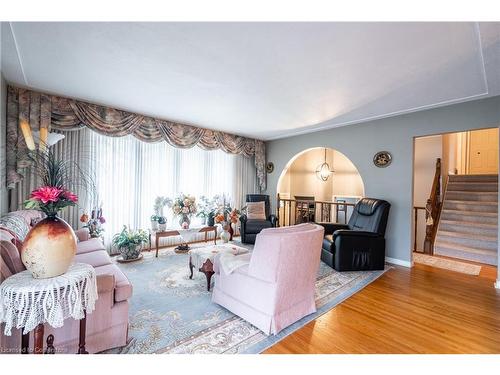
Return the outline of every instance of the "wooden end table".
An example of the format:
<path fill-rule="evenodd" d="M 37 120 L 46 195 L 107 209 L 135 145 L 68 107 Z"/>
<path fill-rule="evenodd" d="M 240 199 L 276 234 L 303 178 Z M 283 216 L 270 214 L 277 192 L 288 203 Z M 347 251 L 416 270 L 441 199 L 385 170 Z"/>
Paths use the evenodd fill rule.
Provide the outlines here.
<path fill-rule="evenodd" d="M 158 257 L 159 251 L 159 242 L 160 238 L 164 238 L 172 236 L 178 236 L 182 234 L 176 229 L 172 229 L 170 230 L 153 232 L 155 233 L 156 257 Z M 198 233 L 205 233 L 205 237 L 204 242 L 209 242 L 208 233 L 214 232 L 214 244 L 216 244 L 217 238 L 217 226 L 204 226 L 199 229 Z M 186 252 L 190 249 L 188 247 L 182 252 Z"/>

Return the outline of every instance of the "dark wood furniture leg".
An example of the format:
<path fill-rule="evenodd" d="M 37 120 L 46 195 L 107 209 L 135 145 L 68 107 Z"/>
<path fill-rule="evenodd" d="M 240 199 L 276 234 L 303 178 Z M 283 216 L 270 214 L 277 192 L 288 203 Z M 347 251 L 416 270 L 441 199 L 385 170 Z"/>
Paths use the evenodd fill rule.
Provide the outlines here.
<path fill-rule="evenodd" d="M 47 345 L 45 352 L 43 353 L 45 354 L 55 354 L 55 349 L 53 345 L 54 341 L 54 337 L 51 333 L 50 336 L 49 334 L 46 341 Z"/>
<path fill-rule="evenodd" d="M 193 277 L 193 273 L 194 265 L 192 264 L 192 260 L 190 256 L 189 260 L 190 276 L 189 278 L 192 279 Z"/>
<path fill-rule="evenodd" d="M 206 277 L 207 281 L 207 291 L 210 291 L 211 277 L 213 276 L 214 272 L 213 267 L 213 263 L 208 259 L 207 259 L 199 270 L 199 271 L 204 273 Z"/>
<path fill-rule="evenodd" d="M 155 239 L 156 249 L 156 258 L 158 258 L 159 246 L 159 237 L 156 233 Z"/>
<path fill-rule="evenodd" d="M 34 332 L 34 354 L 43 354 L 43 344 L 44 330 L 44 326 L 43 324 L 39 324 L 35 327 Z"/>
<path fill-rule="evenodd" d="M 22 334 L 21 345 L 21 354 L 29 354 L 29 333 L 27 334 Z"/>
<path fill-rule="evenodd" d="M 77 354 L 88 354 L 85 347 L 86 333 L 86 312 L 84 312 L 84 318 L 80 320 L 79 333 L 79 349 Z"/>

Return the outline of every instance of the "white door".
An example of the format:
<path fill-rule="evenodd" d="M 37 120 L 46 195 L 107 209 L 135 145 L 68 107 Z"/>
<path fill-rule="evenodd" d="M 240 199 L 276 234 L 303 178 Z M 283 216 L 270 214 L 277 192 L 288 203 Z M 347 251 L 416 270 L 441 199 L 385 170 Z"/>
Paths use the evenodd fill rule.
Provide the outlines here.
<path fill-rule="evenodd" d="M 469 145 L 469 174 L 498 174 L 499 148 L 499 128 L 493 128 L 491 129 L 479 130 L 470 132 Z"/>

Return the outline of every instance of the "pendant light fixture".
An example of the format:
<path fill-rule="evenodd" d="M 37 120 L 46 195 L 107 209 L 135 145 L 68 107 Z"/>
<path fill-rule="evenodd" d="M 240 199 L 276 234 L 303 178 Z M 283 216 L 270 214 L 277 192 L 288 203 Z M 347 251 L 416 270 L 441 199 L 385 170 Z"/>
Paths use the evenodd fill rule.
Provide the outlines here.
<path fill-rule="evenodd" d="M 326 160 L 326 153 L 327 151 L 325 147 L 324 152 L 324 162 L 317 167 L 315 172 L 317 177 L 324 182 L 327 181 L 330 176 L 334 171 L 330 169 L 330 167 Z"/>

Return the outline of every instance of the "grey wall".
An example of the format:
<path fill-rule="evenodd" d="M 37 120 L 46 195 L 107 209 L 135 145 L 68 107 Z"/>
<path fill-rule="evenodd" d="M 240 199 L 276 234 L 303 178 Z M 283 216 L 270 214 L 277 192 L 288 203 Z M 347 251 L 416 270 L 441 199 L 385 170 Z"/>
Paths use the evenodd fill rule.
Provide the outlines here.
<path fill-rule="evenodd" d="M 289 160 L 300 151 L 312 147 L 331 147 L 345 154 L 356 166 L 363 179 L 366 196 L 387 199 L 392 205 L 386 236 L 387 242 L 387 257 L 398 260 L 409 265 L 411 261 L 412 232 L 413 170 L 413 137 L 419 136 L 474 129 L 500 126 L 500 96 L 480 100 L 378 120 L 271 141 L 267 142 L 267 160 L 275 163 L 275 171 L 268 175 L 268 184 L 267 193 L 272 197 L 276 197 L 276 187 L 281 172 Z M 378 168 L 373 165 L 372 160 L 374 153 L 383 150 L 391 151 L 393 157 L 393 163 L 388 168 Z M 273 198 L 273 208 L 277 204 Z"/>
<path fill-rule="evenodd" d="M 8 193 L 6 187 L 6 90 L 6 83 L 3 77 L 0 72 L 0 81 L 1 86 L 0 91 L 0 214 L 6 213 L 8 209 Z"/>

